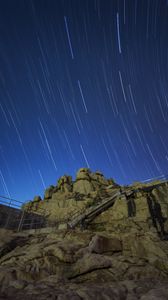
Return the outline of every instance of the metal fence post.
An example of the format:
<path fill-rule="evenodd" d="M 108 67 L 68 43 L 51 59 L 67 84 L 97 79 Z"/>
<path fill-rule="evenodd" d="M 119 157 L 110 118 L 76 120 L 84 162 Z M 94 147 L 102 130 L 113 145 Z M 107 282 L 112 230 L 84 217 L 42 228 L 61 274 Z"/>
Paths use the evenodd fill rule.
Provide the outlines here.
<path fill-rule="evenodd" d="M 25 212 L 23 209 L 21 217 L 18 228 L 18 231 L 20 231 L 23 225 L 23 220 Z"/>
<path fill-rule="evenodd" d="M 11 210 L 8 214 L 7 220 L 4 226 L 4 228 L 8 228 L 6 227 L 8 226 L 11 215 Z"/>

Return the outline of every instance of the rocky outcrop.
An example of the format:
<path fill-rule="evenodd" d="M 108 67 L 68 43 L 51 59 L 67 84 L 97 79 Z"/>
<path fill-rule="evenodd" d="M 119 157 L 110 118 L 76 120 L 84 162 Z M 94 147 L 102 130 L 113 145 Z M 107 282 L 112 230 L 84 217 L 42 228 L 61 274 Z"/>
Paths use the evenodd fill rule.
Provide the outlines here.
<path fill-rule="evenodd" d="M 48 228 L 29 230 L 20 232 L 0 231 L 1 242 L 0 247 L 0 288 L 2 299 L 12 299 L 14 294 L 16 299 L 77 299 L 82 300 L 99 299 L 134 300 L 167 299 L 168 265 L 168 183 L 158 182 L 143 184 L 138 182 L 130 186 L 119 186 L 111 179 L 107 179 L 98 171 L 94 173 L 84 167 L 77 172 L 74 182 L 70 176 L 65 175 L 60 178 L 56 186 L 50 186 L 45 192 L 44 199 L 38 197 L 24 206 L 24 210 L 31 210 L 40 215 L 45 213 Z M 67 225 L 78 219 L 73 229 L 67 229 Z"/>
<path fill-rule="evenodd" d="M 59 190 L 66 193 L 67 192 L 72 192 L 72 177 L 70 176 L 65 175 L 61 177 L 60 178 L 58 181 L 58 186 L 57 184 L 58 190 Z"/>
<path fill-rule="evenodd" d="M 101 190 L 111 185 L 111 187 L 117 187 L 117 184 L 111 179 L 106 179 L 103 174 L 99 171 L 97 171 L 94 173 L 92 173 L 89 169 L 85 168 L 81 168 L 77 173 L 76 179 L 73 185 L 73 191 L 82 194 L 87 195 L 94 191 L 96 191 Z"/>
<path fill-rule="evenodd" d="M 44 195 L 44 200 L 46 200 L 51 199 L 52 195 L 55 191 L 55 187 L 52 185 L 46 189 Z"/>
<path fill-rule="evenodd" d="M 82 194 L 87 195 L 91 192 L 94 191 L 94 187 L 91 181 L 91 177 L 90 175 L 91 173 L 89 169 L 85 168 L 81 168 L 77 173 L 76 180 L 74 183 L 73 187 L 73 191 Z"/>
<path fill-rule="evenodd" d="M 165 235 L 168 229 L 168 187 L 167 183 L 160 185 L 159 181 L 145 184 L 139 183 L 135 183 L 131 186 L 122 187 L 116 184 L 113 179 L 106 179 L 100 171 L 92 172 L 86 168 L 82 168 L 77 173 L 75 181 L 72 181 L 72 177 L 67 175 L 60 177 L 56 186 L 50 186 L 45 192 L 43 201 L 40 197 L 35 197 L 34 200 L 24 205 L 24 210 L 31 211 L 41 215 L 44 215 L 49 226 L 64 223 L 60 228 L 65 228 L 67 223 L 72 220 L 76 216 L 86 214 L 88 208 L 91 209 L 104 202 L 104 199 L 110 199 L 115 192 L 120 192 L 120 194 L 111 205 L 105 209 L 99 210 L 99 213 L 95 213 L 94 218 L 87 219 L 87 228 L 94 230 L 110 230 L 127 232 L 133 228 L 147 230 L 155 230 L 161 235 Z M 84 226 L 78 221 L 78 225 L 82 226 L 86 229 L 85 223 Z M 133 222 L 134 226 L 132 227 Z"/>
<path fill-rule="evenodd" d="M 87 168 L 81 168 L 77 173 L 75 181 L 72 181 L 72 176 L 65 175 L 59 178 L 56 186 L 51 186 L 47 188 L 44 194 L 44 198 L 42 201 L 41 197 L 37 196 L 31 201 L 23 205 L 23 209 L 34 212 L 38 214 L 46 214 L 49 224 L 57 223 L 61 220 L 66 220 L 72 217 L 75 213 L 79 213 L 84 211 L 88 207 L 95 204 L 100 200 L 109 195 L 112 190 L 119 187 L 114 181 L 113 179 L 106 179 L 100 171 L 93 173 Z"/>

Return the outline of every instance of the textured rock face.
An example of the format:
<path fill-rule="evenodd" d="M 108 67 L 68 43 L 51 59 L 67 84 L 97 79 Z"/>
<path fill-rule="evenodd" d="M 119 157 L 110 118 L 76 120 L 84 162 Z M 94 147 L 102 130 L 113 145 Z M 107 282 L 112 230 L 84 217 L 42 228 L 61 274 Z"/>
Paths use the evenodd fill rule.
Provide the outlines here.
<path fill-rule="evenodd" d="M 167 264 L 168 252 L 167 241 L 161 242 L 155 234 L 144 234 L 138 235 L 124 234 L 119 237 L 109 233 L 103 232 L 95 234 L 91 231 L 57 231 L 53 229 L 48 229 L 48 233 L 44 228 L 41 232 L 31 232 L 15 233 L 8 231 L 0 231 L 1 241 L 1 247 L 3 250 L 0 254 L 0 299 L 13 299 L 14 294 L 16 299 L 83 299 L 87 300 L 94 299 L 167 299 L 167 290 L 168 268 Z"/>
<path fill-rule="evenodd" d="M 89 245 L 89 248 L 91 252 L 99 254 L 110 252 L 121 252 L 122 250 L 122 245 L 120 240 L 116 238 L 108 238 L 104 236 L 98 235 L 96 235 L 91 241 Z"/>
<path fill-rule="evenodd" d="M 42 200 L 40 196 L 35 196 L 33 200 L 33 202 L 40 202 Z"/>
<path fill-rule="evenodd" d="M 59 190 L 66 193 L 67 192 L 71 192 L 72 190 L 72 177 L 70 176 L 65 175 L 61 177 L 58 181 L 58 185 L 57 185 Z"/>
<path fill-rule="evenodd" d="M 151 231 L 157 232 L 161 234 L 167 233 L 168 229 L 168 189 L 167 184 L 163 184 L 162 186 L 154 188 L 150 191 L 141 191 L 129 193 L 121 196 L 115 201 L 114 205 L 107 210 L 103 212 L 94 219 L 90 225 L 90 228 L 95 229 L 107 229 L 111 231 L 119 232 L 140 231 Z M 131 186 L 132 192 L 133 190 Z"/>
<path fill-rule="evenodd" d="M 76 181 L 74 183 L 73 187 L 73 191 L 82 194 L 87 195 L 91 192 L 94 191 L 94 187 L 91 181 L 91 177 L 90 174 L 91 174 L 90 170 L 86 168 L 82 168 L 77 172 Z"/>
<path fill-rule="evenodd" d="M 73 191 L 81 194 L 87 195 L 91 192 L 94 191 L 94 188 L 91 182 L 87 180 L 79 180 L 74 183 Z"/>
<path fill-rule="evenodd" d="M 44 199 L 50 199 L 51 198 L 53 193 L 54 193 L 54 186 L 50 186 L 50 187 L 46 189 L 44 195 Z"/>
<path fill-rule="evenodd" d="M 109 184 L 108 180 L 106 179 L 105 178 L 103 174 L 99 171 L 97 171 L 95 172 L 96 180 L 101 184 L 99 185 L 103 185 L 108 186 Z"/>

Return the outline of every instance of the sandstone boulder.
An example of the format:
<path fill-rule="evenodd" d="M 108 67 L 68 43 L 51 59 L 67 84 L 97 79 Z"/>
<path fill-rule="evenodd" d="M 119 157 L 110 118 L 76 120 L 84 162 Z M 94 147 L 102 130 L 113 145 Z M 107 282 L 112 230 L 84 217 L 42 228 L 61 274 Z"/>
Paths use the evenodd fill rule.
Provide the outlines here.
<path fill-rule="evenodd" d="M 90 194 L 90 192 L 94 191 L 94 190 L 93 186 L 91 182 L 87 180 L 79 180 L 75 182 L 73 186 L 73 191 L 78 193 L 86 195 Z"/>
<path fill-rule="evenodd" d="M 69 243 L 69 241 L 65 242 L 66 241 L 62 242 L 58 242 L 57 244 L 52 244 L 44 248 L 44 251 L 45 255 L 51 255 L 56 257 L 60 260 L 59 261 L 67 263 L 74 263 L 76 260 L 76 256 L 75 258 L 76 251 L 80 249 L 81 245 L 82 244 L 76 243 Z"/>
<path fill-rule="evenodd" d="M 122 250 L 122 245 L 120 240 L 114 237 L 115 238 L 108 238 L 104 236 L 100 235 L 95 235 L 92 239 L 89 245 L 89 250 L 92 252 L 100 254 L 108 252 L 121 252 Z"/>
<path fill-rule="evenodd" d="M 41 197 L 40 196 L 36 196 L 33 198 L 33 202 L 39 203 L 38 202 L 42 201 Z"/>
<path fill-rule="evenodd" d="M 90 272 L 94 270 L 102 269 L 106 268 L 110 268 L 111 264 L 111 260 L 109 258 L 98 254 L 86 253 L 83 257 L 76 262 L 69 271 L 68 279 L 69 278 L 73 278 L 80 275 Z"/>
<path fill-rule="evenodd" d="M 65 175 L 61 177 L 58 179 L 58 181 L 57 185 L 58 189 L 62 192 L 66 192 L 64 193 L 68 192 L 71 192 L 72 190 L 72 177 L 70 176 Z"/>
<path fill-rule="evenodd" d="M 86 168 L 80 168 L 77 173 L 76 176 L 76 180 L 90 180 L 90 173 L 91 175 L 90 169 Z"/>
<path fill-rule="evenodd" d="M 44 199 L 50 199 L 51 198 L 54 191 L 54 187 L 52 184 L 50 187 L 45 190 Z"/>
<path fill-rule="evenodd" d="M 26 202 L 26 203 L 22 205 L 22 209 L 29 212 L 33 212 L 38 210 L 41 206 L 42 202 L 43 202 L 41 197 L 39 196 L 35 196 L 32 201 Z"/>
<path fill-rule="evenodd" d="M 104 176 L 102 173 L 103 172 L 97 171 L 96 170 L 95 175 L 97 180 L 103 187 L 103 185 L 108 186 L 109 185 L 108 181 Z"/>
<path fill-rule="evenodd" d="M 90 174 L 90 170 L 86 168 L 81 168 L 77 173 L 76 180 L 73 185 L 73 192 L 76 192 L 81 194 L 88 195 L 90 192 L 94 191 L 94 187 L 91 181 Z"/>

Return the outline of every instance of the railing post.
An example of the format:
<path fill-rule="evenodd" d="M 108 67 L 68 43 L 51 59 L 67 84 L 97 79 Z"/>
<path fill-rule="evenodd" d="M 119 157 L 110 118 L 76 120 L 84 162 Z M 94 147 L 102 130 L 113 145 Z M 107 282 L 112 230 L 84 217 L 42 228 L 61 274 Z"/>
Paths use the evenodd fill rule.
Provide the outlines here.
<path fill-rule="evenodd" d="M 9 205 L 8 208 L 9 206 L 9 211 L 6 223 L 5 224 L 4 228 L 8 228 L 6 227 L 8 226 L 11 215 L 12 211 L 10 209 L 10 205 L 12 204 L 12 200 L 10 199 Z"/>
<path fill-rule="evenodd" d="M 18 231 L 20 231 L 23 225 L 23 220 L 25 212 L 23 209 L 21 217 L 18 228 Z"/>
<path fill-rule="evenodd" d="M 11 210 L 8 214 L 7 220 L 5 224 L 4 228 L 8 228 L 6 227 L 8 226 L 11 214 Z"/>

